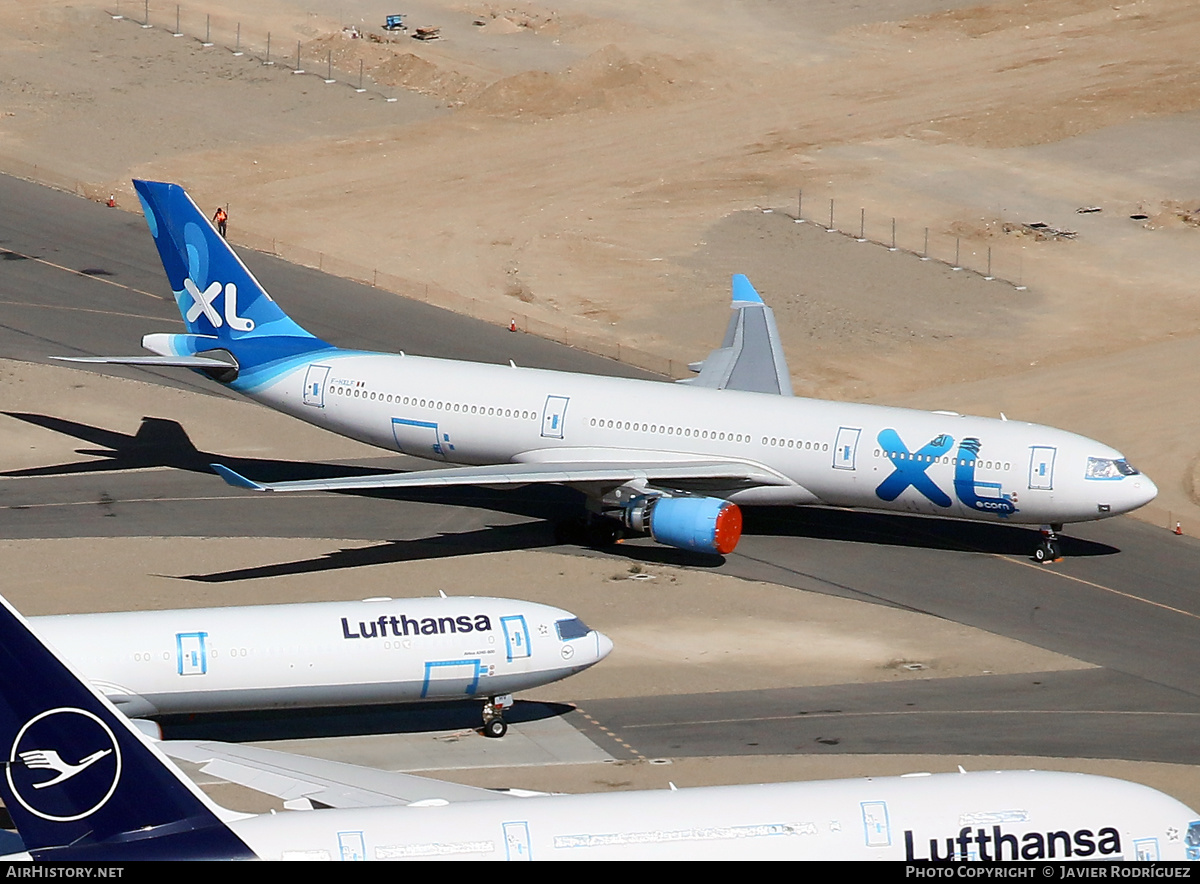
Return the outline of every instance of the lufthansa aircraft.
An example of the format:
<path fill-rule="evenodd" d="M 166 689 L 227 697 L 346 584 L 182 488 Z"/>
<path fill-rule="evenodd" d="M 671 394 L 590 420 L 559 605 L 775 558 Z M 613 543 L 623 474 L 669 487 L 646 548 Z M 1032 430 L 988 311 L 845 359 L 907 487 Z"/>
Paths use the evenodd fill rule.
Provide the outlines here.
<path fill-rule="evenodd" d="M 263 404 L 319 426 L 379 447 L 459 467 L 361 477 L 261 483 L 214 464 L 228 483 L 259 491 L 326 491 L 466 485 L 501 486 L 562 482 L 587 494 L 593 542 L 615 539 L 622 532 L 647 532 L 660 544 L 722 555 L 735 549 L 743 525 L 737 503 L 861 508 L 1043 526 L 1043 538 L 1034 555 L 1040 562 L 1059 558 L 1058 532 L 1064 523 L 1101 519 L 1136 509 L 1154 498 L 1158 489 L 1118 451 L 1086 437 L 1036 424 L 871 405 L 794 398 L 773 314 L 743 275 L 733 277 L 733 314 L 724 339 L 686 383 L 674 384 L 340 349 L 309 334 L 280 310 L 179 185 L 134 181 L 188 333 L 146 335 L 141 344 L 156 356 L 77 359 L 73 361 L 190 367 Z"/>
<path fill-rule="evenodd" d="M 214 804 L 97 691 L 46 648 L 5 600 L 0 599 L 0 746 L 6 747 L 0 796 L 21 837 L 24 852 L 5 859 L 111 862 L 162 859 L 380 860 L 389 859 L 540 860 L 652 859 L 723 860 L 735 859 L 976 860 L 1180 860 L 1200 858 L 1200 822 L 1196 813 L 1174 799 L 1142 785 L 1091 775 L 1026 771 L 921 775 L 891 778 L 527 797 L 310 759 L 296 759 L 293 795 L 341 776 L 348 786 L 321 791 L 318 800 L 329 809 L 298 810 L 254 816 L 228 811 Z M 226 752 L 242 770 L 258 765 L 259 780 L 286 787 L 288 755 L 215 745 L 189 747 L 193 757 L 212 759 Z M 385 791 L 409 793 L 405 807 L 381 794 Z"/>
<path fill-rule="evenodd" d="M 584 670 L 609 655 L 613 642 L 567 611 L 535 603 L 492 598 L 438 597 L 220 608 L 63 615 L 32 618 L 33 627 L 44 640 L 66 650 L 73 664 L 130 718 L 171 714 L 483 699 L 483 733 L 501 738 L 508 728 L 502 714 L 515 692 L 539 687 Z"/>

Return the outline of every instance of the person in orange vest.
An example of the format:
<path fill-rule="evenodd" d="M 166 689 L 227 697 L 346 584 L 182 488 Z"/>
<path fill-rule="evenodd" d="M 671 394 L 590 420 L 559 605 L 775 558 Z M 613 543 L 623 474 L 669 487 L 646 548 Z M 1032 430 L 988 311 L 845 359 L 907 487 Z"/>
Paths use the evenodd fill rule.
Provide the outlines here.
<path fill-rule="evenodd" d="M 222 237 L 226 237 L 227 217 L 227 213 L 224 207 L 219 207 L 216 211 L 213 219 L 217 226 L 219 232 Z"/>

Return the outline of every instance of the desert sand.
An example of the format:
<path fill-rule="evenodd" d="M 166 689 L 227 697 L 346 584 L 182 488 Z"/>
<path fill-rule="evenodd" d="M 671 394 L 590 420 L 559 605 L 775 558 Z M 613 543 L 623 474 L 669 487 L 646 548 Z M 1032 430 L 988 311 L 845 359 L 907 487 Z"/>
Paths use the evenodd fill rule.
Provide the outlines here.
<path fill-rule="evenodd" d="M 180 7 L 181 37 L 175 37 L 175 4 L 150 4 L 150 29 L 139 27 L 143 4 L 33 2 L 0 4 L 0 167 L 136 207 L 128 179 L 144 175 L 181 181 L 203 205 L 229 204 L 234 238 L 449 306 L 589 346 L 676 373 L 714 345 L 725 317 L 729 273 L 746 271 L 776 307 L 797 390 L 803 394 L 913 404 L 1041 420 L 1100 437 L 1125 451 L 1163 490 L 1143 519 L 1200 530 L 1193 489 L 1198 418 L 1177 403 L 1200 363 L 1188 349 L 1200 310 L 1191 288 L 1200 262 L 1195 151 L 1200 91 L 1186 61 L 1200 33 L 1200 10 L 1186 0 L 961 3 L 907 0 L 849 8 L 828 2 L 514 4 L 428 2 L 408 7 L 408 23 L 440 26 L 443 39 L 426 43 L 380 29 L 388 4 L 281 0 Z M 1078 235 L 1039 240 L 1023 224 L 1037 221 Z M 835 228 L 854 236 L 818 236 L 828 224 L 833 199 Z"/>
<path fill-rule="evenodd" d="M 1160 487 L 1160 499 L 1137 515 L 1166 528 L 1200 531 L 1194 477 L 1200 416 L 1186 398 L 1200 380 L 1200 82 L 1192 74 L 1200 8 L 1188 0 L 469 3 L 430 0 L 406 6 L 410 25 L 441 27 L 442 40 L 426 43 L 379 29 L 389 3 L 263 0 L 250 11 L 230 0 L 183 6 L 176 38 L 174 3 L 0 0 L 0 169 L 136 209 L 131 176 L 184 184 L 202 207 L 228 204 L 233 241 L 674 372 L 715 345 L 726 316 L 730 272 L 747 272 L 776 309 L 797 392 L 1044 421 L 1104 440 L 1126 452 Z M 916 654 L 941 660 L 956 675 L 1008 664 L 1019 668 L 1079 665 L 1030 657 L 1032 651 L 944 626 L 927 647 L 904 644 L 912 626 L 881 612 L 878 628 L 847 630 L 834 600 L 806 599 L 790 616 L 810 618 L 813 642 L 842 642 L 849 655 L 818 679 L 906 678 L 886 663 Z M 556 568 L 597 568 L 578 579 L 619 593 L 671 594 L 683 580 L 708 594 L 708 603 L 740 619 L 724 655 L 750 661 L 757 647 L 788 645 L 767 634 L 719 578 L 679 571 L 635 584 L 603 566 L 516 555 L 504 567 L 549 573 Z M 571 688 L 600 696 L 617 689 L 679 690 L 706 662 L 682 660 L 657 685 L 637 681 L 653 638 L 632 623 L 604 623 L 624 650 Z M 7 469 L 74 456 L 55 439 L 9 422 L 3 428 Z M 106 544 L 116 560 L 197 555 L 205 542 L 239 550 L 236 540 L 199 541 L 166 551 L 160 540 Z M 5 363 L 2 377 L 63 392 L 65 408 L 92 419 L 95 400 L 72 400 L 68 387 L 40 368 Z M 154 388 L 153 412 L 137 410 L 150 392 L 122 387 L 137 414 L 160 413 L 169 408 L 252 408 L 183 400 L 185 394 Z M 6 562 L 61 561 L 80 550 L 38 543 L 5 545 Z M 256 420 L 233 421 L 225 447 L 274 444 Z M 139 578 L 141 605 L 177 598 L 157 578 Z M 345 451 L 327 438 L 290 437 L 313 442 L 306 458 Z M 1037 221 L 1077 235 L 1039 238 L 1025 225 Z M 779 589 L 742 587 L 757 600 L 783 605 Z M 818 775 L 785 759 L 772 776 Z M 740 761 L 733 778 L 772 778 Z M 586 592 L 571 604 L 590 617 Z M 702 617 L 684 624 L 693 635 L 705 629 Z"/>

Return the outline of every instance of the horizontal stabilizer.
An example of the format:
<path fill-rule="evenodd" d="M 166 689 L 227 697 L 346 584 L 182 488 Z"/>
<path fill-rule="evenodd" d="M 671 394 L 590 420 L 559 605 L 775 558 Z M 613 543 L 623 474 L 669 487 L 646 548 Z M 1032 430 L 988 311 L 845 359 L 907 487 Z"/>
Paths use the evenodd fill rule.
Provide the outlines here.
<path fill-rule="evenodd" d="M 243 488 L 250 490 L 261 491 L 272 490 L 266 486 L 252 481 L 241 475 L 235 471 L 223 465 L 214 463 L 209 466 L 223 479 L 231 486 Z"/>
<path fill-rule="evenodd" d="M 92 364 L 110 364 L 149 367 L 173 367 L 216 370 L 228 370 L 236 367 L 228 361 L 204 356 L 139 356 L 117 357 L 71 357 L 51 356 L 50 358 L 59 361 Z"/>
<path fill-rule="evenodd" d="M 689 366 L 699 376 L 679 382 L 705 387 L 793 396 L 789 372 L 772 310 L 766 305 L 745 275 L 737 273 L 732 280 L 732 308 L 734 312 L 721 345 L 703 361 Z"/>
<path fill-rule="evenodd" d="M 173 759 L 202 765 L 201 771 L 210 775 L 299 805 L 306 800 L 310 807 L 352 808 L 403 805 L 427 801 L 448 802 L 498 799 L 510 800 L 511 796 L 499 792 L 420 777 L 248 746 L 215 742 L 167 741 L 158 744 L 158 748 Z"/>
<path fill-rule="evenodd" d="M 619 485 L 636 480 L 655 482 L 698 480 L 753 485 L 791 486 L 795 483 L 778 473 L 760 465 L 736 461 L 674 461 L 661 462 L 599 463 L 595 462 L 507 464 L 380 474 L 376 475 L 263 483 L 255 482 L 220 464 L 212 464 L 213 468 L 229 485 L 259 491 L 301 492 L 314 491 L 340 491 L 459 486 L 508 486 L 546 483 Z"/>

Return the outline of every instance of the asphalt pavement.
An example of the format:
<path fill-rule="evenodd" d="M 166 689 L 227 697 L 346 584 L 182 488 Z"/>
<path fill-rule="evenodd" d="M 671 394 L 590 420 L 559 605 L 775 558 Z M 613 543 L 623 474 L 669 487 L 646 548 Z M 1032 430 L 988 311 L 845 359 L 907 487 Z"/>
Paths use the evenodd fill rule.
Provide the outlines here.
<path fill-rule="evenodd" d="M 123 428 L 89 426 L 57 413 L 51 401 L 13 416 L 79 440 L 100 462 L 49 464 L 0 477 L 0 538 L 204 535 L 219 526 L 221 536 L 330 537 L 374 542 L 365 549 L 230 574 L 217 569 L 189 579 L 214 582 L 319 570 L 346 575 L 373 563 L 507 549 L 548 548 L 639 562 L 665 562 L 922 612 L 986 630 L 1094 663 L 1097 670 L 771 690 L 577 702 L 590 718 L 572 712 L 566 719 L 607 750 L 640 756 L 817 753 L 964 753 L 1088 757 L 1197 763 L 1196 730 L 1200 693 L 1189 673 L 1200 670 L 1200 610 L 1194 576 L 1200 572 L 1200 543 L 1125 517 L 1066 528 L 1062 563 L 1039 567 L 1030 561 L 1037 531 L 1015 526 L 970 524 L 943 519 L 814 509 L 747 508 L 745 537 L 734 554 L 719 560 L 635 541 L 603 553 L 559 545 L 554 523 L 578 511 L 579 497 L 564 489 L 274 496 L 227 489 L 206 468 L 222 451 L 198 451 L 182 425 L 161 419 Z M 51 355 L 133 355 L 145 333 L 179 331 L 179 319 L 142 217 L 13 179 L 0 179 L 0 357 L 46 363 Z M 299 323 L 339 346 L 628 376 L 646 376 L 624 365 L 244 250 L 245 262 Z M 404 460 L 381 453 L 379 458 L 344 463 L 223 457 L 225 463 L 265 480 L 400 467 Z M 215 383 L 184 373 L 105 366 L 104 372 L 217 396 L 230 396 Z"/>

